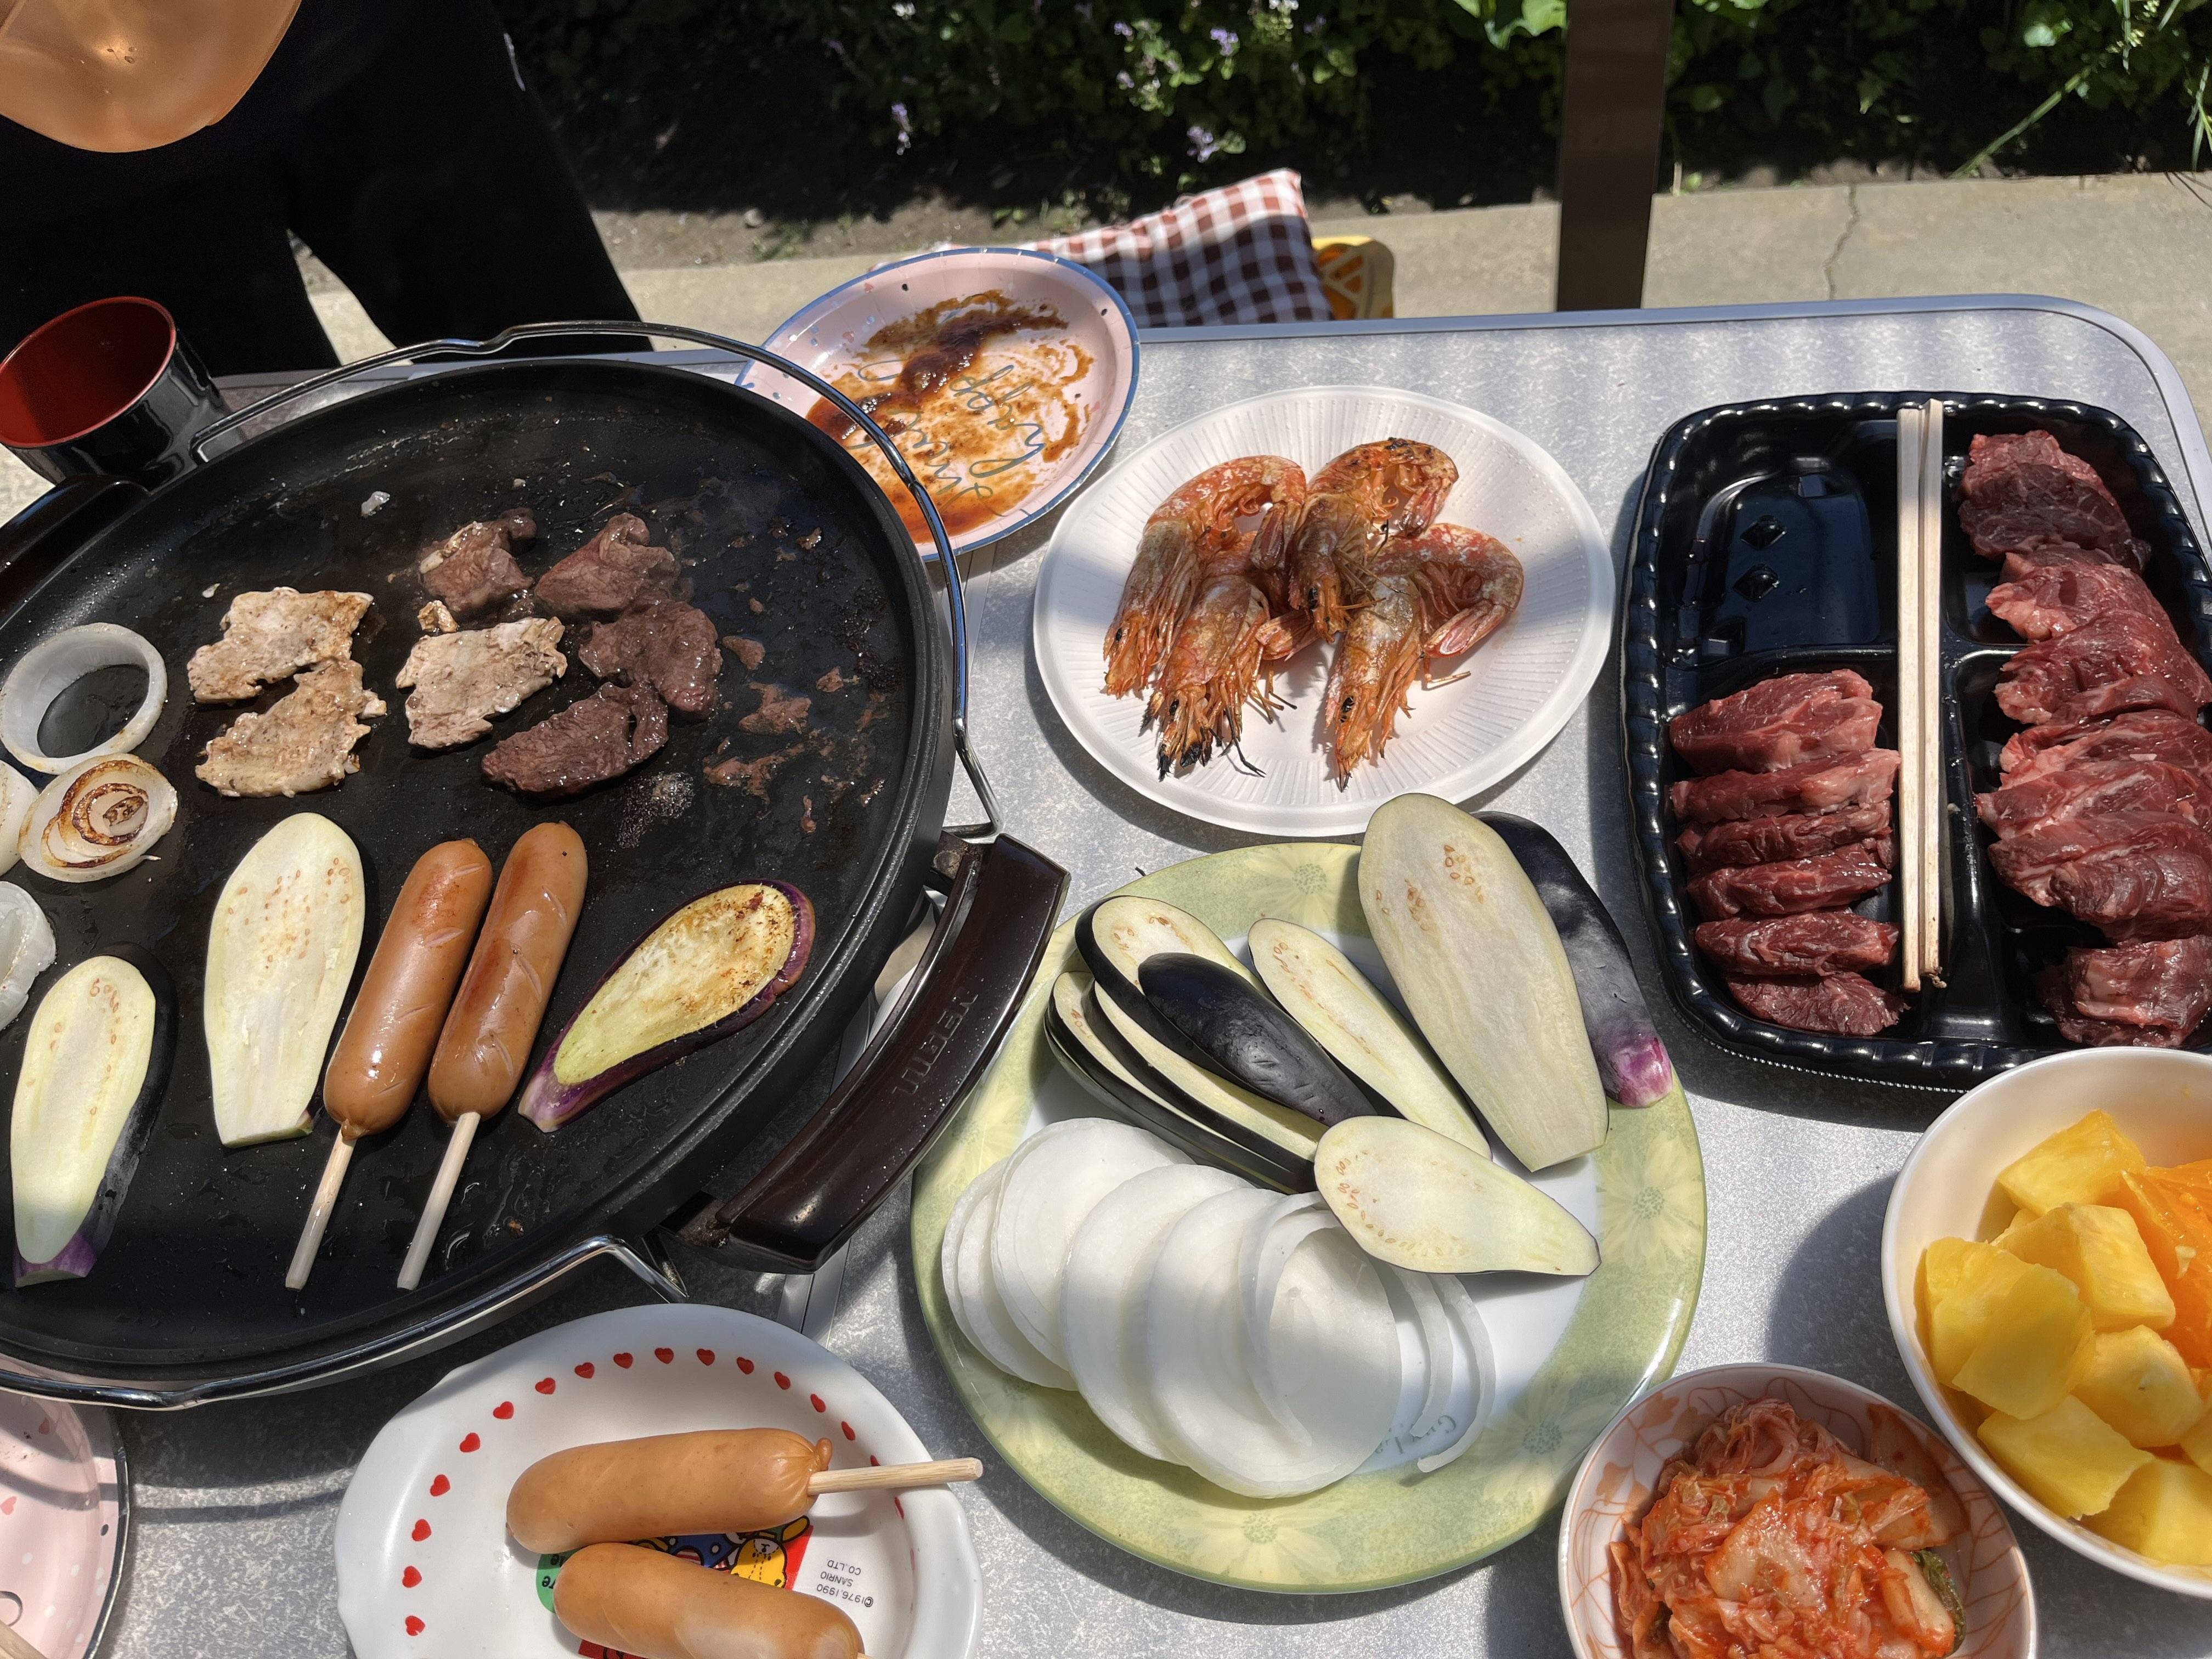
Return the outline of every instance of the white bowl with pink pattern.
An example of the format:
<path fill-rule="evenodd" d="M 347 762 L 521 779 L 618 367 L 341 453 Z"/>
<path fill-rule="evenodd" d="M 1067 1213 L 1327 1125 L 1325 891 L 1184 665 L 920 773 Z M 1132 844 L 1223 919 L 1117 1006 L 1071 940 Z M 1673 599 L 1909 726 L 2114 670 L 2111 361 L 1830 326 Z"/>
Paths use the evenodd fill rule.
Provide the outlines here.
<path fill-rule="evenodd" d="M 696 1430 L 778 1427 L 832 1442 L 832 1468 L 926 1461 L 933 1455 L 885 1397 L 850 1366 L 798 1332 L 748 1314 L 705 1304 L 648 1305 L 600 1314 L 544 1331 L 456 1370 L 385 1425 L 358 1467 L 339 1510 L 336 1541 L 340 1613 L 358 1659 L 550 1659 L 601 1651 L 566 1630 L 552 1613 L 550 1587 L 562 1559 L 523 1550 L 505 1532 L 506 1498 L 515 1479 L 538 1457 L 579 1444 Z M 872 1659 L 968 1659 L 980 1620 L 980 1572 L 958 1495 L 941 1490 L 829 1493 L 802 1520 L 769 1533 L 665 1540 L 664 1546 L 712 1567 L 830 1600 L 852 1619 Z"/>
<path fill-rule="evenodd" d="M 1617 1613 L 1609 1548 L 1650 1506 L 1662 1468 L 1718 1417 L 1735 1407 L 1759 1399 L 1778 1399 L 1832 1433 L 1856 1455 L 1868 1455 L 1883 1435 L 1899 1435 L 1926 1460 L 1920 1470 L 1897 1469 L 1925 1482 L 1930 1469 L 1948 1485 L 1967 1517 L 1966 1533 L 1940 1552 L 1949 1566 L 1965 1609 L 1965 1627 L 1954 1659 L 2033 1659 L 2037 1649 L 2035 1610 L 2027 1565 L 2005 1516 L 1986 1487 L 1931 1428 L 1868 1389 L 1825 1373 L 1789 1365 L 1762 1364 L 1712 1367 L 1679 1376 L 1637 1401 L 1608 1426 L 1587 1455 L 1565 1502 L 1558 1550 L 1562 1607 L 1577 1659 L 1631 1659 Z"/>

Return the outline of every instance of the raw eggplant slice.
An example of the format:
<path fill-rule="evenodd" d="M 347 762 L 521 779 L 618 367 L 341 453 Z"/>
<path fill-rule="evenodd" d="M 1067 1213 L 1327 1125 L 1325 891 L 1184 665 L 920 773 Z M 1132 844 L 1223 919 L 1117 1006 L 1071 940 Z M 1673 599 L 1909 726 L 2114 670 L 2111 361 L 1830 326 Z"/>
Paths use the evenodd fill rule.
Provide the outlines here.
<path fill-rule="evenodd" d="M 51 924 L 33 896 L 13 883 L 0 882 L 0 1029 L 10 1024 L 27 1004 L 33 983 L 53 962 L 57 950 Z"/>
<path fill-rule="evenodd" d="M 1598 1245 L 1587 1229 L 1547 1193 L 1459 1143 L 1404 1120 L 1378 1116 L 1346 1121 L 1324 1133 L 1316 1160 L 1320 1194 L 1358 1246 L 1377 1260 L 1407 1270 L 1437 1274 L 1504 1271 L 1583 1277 L 1599 1266 Z"/>
<path fill-rule="evenodd" d="M 1066 1368 L 1060 1316 L 1066 1267 L 1073 1236 L 1092 1209 L 1123 1182 L 1150 1170 L 1188 1163 L 1184 1154 L 1144 1131 L 1116 1120 L 1085 1118 L 1056 1123 L 1032 1136 L 1009 1159 L 997 1202 L 991 1245 L 992 1276 L 1014 1323 L 1034 1347 L 1055 1366 Z"/>
<path fill-rule="evenodd" d="M 1007 1374 L 1040 1386 L 1073 1390 L 1075 1382 L 1065 1370 L 1039 1353 L 1015 1326 L 1000 1297 L 991 1273 L 991 1233 L 995 1222 L 999 1194 L 1010 1160 L 1002 1160 L 979 1176 L 973 1187 L 981 1188 L 962 1230 L 957 1251 L 957 1301 L 969 1313 L 970 1338 L 987 1359 Z"/>
<path fill-rule="evenodd" d="M 127 946 L 120 954 L 88 958 L 55 981 L 31 1017 L 9 1127 L 15 1224 L 13 1282 L 17 1287 L 87 1275 L 109 1237 L 164 1094 L 175 1031 L 174 992 L 167 975 L 149 956 Z"/>
<path fill-rule="evenodd" d="M 1285 1192 L 1311 1190 L 1312 1166 L 1267 1139 L 1220 1119 L 1218 1130 L 1190 1115 L 1204 1109 L 1173 1098 L 1173 1091 L 1095 1012 L 1090 975 L 1069 973 L 1056 980 L 1045 1014 L 1046 1037 L 1060 1063 L 1103 1104 L 1177 1146 L 1195 1159 L 1231 1171 L 1249 1181 Z"/>
<path fill-rule="evenodd" d="M 1164 1241 L 1181 1219 L 1200 1203 L 1224 1193 L 1246 1189 L 1228 1170 L 1181 1164 L 1149 1170 L 1123 1183 L 1097 1205 L 1076 1232 L 1069 1251 L 1060 1313 L 1062 1341 L 1070 1370 L 1086 1403 L 1115 1436 L 1145 1457 L 1175 1462 L 1149 1412 L 1149 1389 L 1145 1382 L 1144 1340 L 1145 1293 Z"/>
<path fill-rule="evenodd" d="M 1138 991 L 1137 971 L 1148 957 L 1170 951 L 1204 956 L 1233 970 L 1255 985 L 1259 982 L 1215 932 L 1197 918 L 1175 906 L 1141 896 L 1121 895 L 1097 902 L 1079 919 L 1074 931 L 1078 947 L 1091 971 L 1103 981 L 1124 986 L 1133 995 Z"/>
<path fill-rule="evenodd" d="M 1534 885 L 1494 830 L 1440 799 L 1410 793 L 1385 802 L 1370 818 L 1358 867 L 1360 897 L 1371 933 L 1416 1024 L 1510 1152 L 1528 1170 L 1541 1170 L 1595 1150 L 1607 1134 L 1607 1109 L 1572 972 L 1558 933 Z"/>
<path fill-rule="evenodd" d="M 234 1147 L 307 1133 L 309 1111 L 358 954 L 364 923 L 365 899 L 360 857 L 353 842 L 336 823 L 317 813 L 301 811 L 280 821 L 253 846 L 228 878 L 218 898 L 208 939 L 203 1013 L 216 1128 L 225 1146 Z"/>
<path fill-rule="evenodd" d="M 1344 952 L 1318 933 L 1293 923 L 1267 918 L 1254 925 L 1249 940 L 1258 974 L 1268 991 L 1343 1067 L 1401 1115 L 1489 1155 L 1489 1144 L 1453 1082 L 1420 1036 Z"/>
<path fill-rule="evenodd" d="M 1209 957 L 1182 952 L 1159 952 L 1146 957 L 1139 969 L 1139 990 L 1170 1033 L 1170 1042 L 1193 1063 L 1215 1071 L 1261 1096 L 1326 1125 L 1374 1111 L 1367 1097 L 1302 1027 L 1246 975 L 1234 971 Z"/>
<path fill-rule="evenodd" d="M 541 1130 L 556 1129 L 629 1082 L 698 1048 L 727 1036 L 760 1017 L 800 978 L 808 962 L 815 931 L 811 904 L 795 886 L 772 882 L 740 884 L 705 894 L 667 916 L 617 963 L 549 1048 L 525 1087 L 520 1112 Z"/>
<path fill-rule="evenodd" d="M 1267 1100 L 1203 1067 L 1194 1065 L 1158 1037 L 1133 1006 L 1143 1008 L 1142 998 L 1133 992 L 1115 994 L 1103 981 L 1095 983 L 1090 1003 L 1100 1030 L 1115 1032 L 1146 1068 L 1164 1082 L 1180 1109 L 1226 1134 L 1232 1128 L 1261 1139 L 1301 1161 L 1310 1161 L 1321 1127 L 1304 1115 Z"/>
<path fill-rule="evenodd" d="M 1281 1200 L 1249 1190 L 1208 1200 L 1184 1217 L 1162 1245 L 1146 1297 L 1146 1377 L 1164 1441 L 1190 1468 L 1230 1491 L 1261 1498 L 1315 1491 L 1351 1474 L 1370 1456 L 1392 1426 L 1402 1382 L 1396 1324 L 1375 1265 L 1339 1235 L 1318 1234 L 1292 1257 L 1271 1315 L 1271 1352 L 1304 1443 L 1274 1420 L 1256 1393 L 1237 1275 L 1228 1269 L 1245 1230 Z"/>
<path fill-rule="evenodd" d="M 1552 918 L 1572 972 L 1603 1091 L 1609 1098 L 1631 1108 L 1649 1107 L 1678 1089 L 1673 1066 L 1642 994 L 1626 941 L 1603 903 L 1555 836 L 1531 821 L 1503 812 L 1484 812 L 1479 818 L 1498 833 L 1524 871 Z"/>

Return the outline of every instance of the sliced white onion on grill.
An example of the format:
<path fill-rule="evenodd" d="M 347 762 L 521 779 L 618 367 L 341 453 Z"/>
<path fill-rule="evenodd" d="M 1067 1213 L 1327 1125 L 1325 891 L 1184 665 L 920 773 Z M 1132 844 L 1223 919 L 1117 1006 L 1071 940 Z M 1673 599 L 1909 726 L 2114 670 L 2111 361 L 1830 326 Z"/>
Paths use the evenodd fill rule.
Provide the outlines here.
<path fill-rule="evenodd" d="M 54 960 L 57 947 L 52 928 L 40 907 L 27 891 L 13 884 L 0 882 L 0 1029 L 9 1024 L 24 1009 L 33 981 Z"/>
<path fill-rule="evenodd" d="M 40 793 L 40 787 L 12 767 L 0 762 L 0 874 L 12 868 L 19 859 L 19 842 L 22 826 Z"/>
<path fill-rule="evenodd" d="M 106 755 L 85 761 L 55 779 L 39 795 L 20 830 L 19 848 L 24 865 L 36 873 L 65 883 L 88 883 L 121 874 L 142 860 L 174 822 L 178 806 L 176 791 L 156 769 L 133 755 Z"/>
<path fill-rule="evenodd" d="M 1468 1417 L 1458 1437 L 1443 1451 L 1419 1458 L 1416 1467 L 1423 1474 L 1433 1473 L 1455 1461 L 1469 1447 L 1486 1425 L 1496 1396 L 1495 1362 L 1486 1325 L 1480 1310 L 1460 1279 L 1454 1275 L 1427 1275 L 1447 1316 L 1461 1333 L 1474 1369 Z"/>
<path fill-rule="evenodd" d="M 23 766 L 47 774 L 62 774 L 89 758 L 131 752 L 149 736 L 166 702 L 167 682 L 162 657 L 147 640 L 130 629 L 112 623 L 91 623 L 64 630 L 38 642 L 19 659 L 0 688 L 0 742 Z M 93 672 L 119 665 L 137 665 L 146 672 L 147 684 L 142 704 L 121 729 L 94 748 L 71 756 L 49 756 L 41 750 L 39 733 L 46 714 L 64 691 Z"/>

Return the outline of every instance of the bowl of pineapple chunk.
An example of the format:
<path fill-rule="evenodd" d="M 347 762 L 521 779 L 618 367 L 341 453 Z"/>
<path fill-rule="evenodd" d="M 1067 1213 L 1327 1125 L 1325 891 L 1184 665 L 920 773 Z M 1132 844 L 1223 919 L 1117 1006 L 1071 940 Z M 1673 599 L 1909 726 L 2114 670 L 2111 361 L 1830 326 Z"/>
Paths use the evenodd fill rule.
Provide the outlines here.
<path fill-rule="evenodd" d="M 2104 1048 L 2059 1054 L 1998 1076 L 1961 1097 L 1930 1127 L 1895 1180 L 1881 1244 L 1885 1298 L 1893 1336 L 1923 1402 L 1963 1458 L 2008 1504 L 2066 1546 L 2142 1583 L 2212 1600 L 2212 1058 L 2179 1051 Z"/>

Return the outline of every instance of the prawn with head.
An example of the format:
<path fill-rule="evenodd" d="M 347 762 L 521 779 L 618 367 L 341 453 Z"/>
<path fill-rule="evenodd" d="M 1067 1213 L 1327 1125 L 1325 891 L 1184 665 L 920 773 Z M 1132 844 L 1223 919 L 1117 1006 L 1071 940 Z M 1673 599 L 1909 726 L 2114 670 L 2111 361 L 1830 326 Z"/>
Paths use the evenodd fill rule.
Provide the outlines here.
<path fill-rule="evenodd" d="M 1303 508 L 1289 524 L 1283 554 L 1290 607 L 1311 615 L 1317 635 L 1330 639 L 1345 631 L 1352 612 L 1370 594 L 1375 557 L 1391 538 L 1417 534 L 1431 525 L 1458 480 L 1457 467 L 1448 454 L 1430 445 L 1398 437 L 1355 447 L 1335 458 L 1312 478 Z"/>
<path fill-rule="evenodd" d="M 1351 613 L 1328 679 L 1322 718 L 1340 786 L 1364 760 L 1380 760 L 1401 712 L 1410 712 L 1409 690 L 1429 659 L 1462 655 L 1488 639 L 1509 618 L 1521 600 L 1524 577 L 1517 557 L 1492 537 L 1458 526 L 1439 523 L 1386 544 L 1371 562 L 1370 600 Z"/>
<path fill-rule="evenodd" d="M 1153 682 L 1191 611 L 1218 565 L 1241 566 L 1255 555 L 1279 564 L 1288 525 L 1306 499 L 1307 482 L 1302 467 L 1281 456 L 1248 456 L 1212 467 L 1187 481 L 1162 502 L 1148 520 L 1103 647 L 1106 691 L 1116 696 L 1139 691 Z"/>

